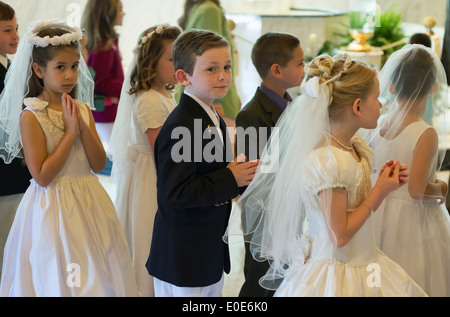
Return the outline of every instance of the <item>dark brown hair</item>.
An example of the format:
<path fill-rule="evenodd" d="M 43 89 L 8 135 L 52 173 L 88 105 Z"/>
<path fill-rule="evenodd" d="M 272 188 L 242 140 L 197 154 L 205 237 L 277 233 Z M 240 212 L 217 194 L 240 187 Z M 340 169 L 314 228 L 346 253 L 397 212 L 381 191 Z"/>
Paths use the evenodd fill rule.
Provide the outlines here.
<path fill-rule="evenodd" d="M 416 45 L 418 49 L 413 49 L 405 55 L 403 60 L 394 71 L 392 77 L 392 81 L 395 91 L 399 98 L 423 98 L 431 91 L 436 79 L 436 68 L 432 56 L 424 47 L 419 47 L 422 45 Z"/>
<path fill-rule="evenodd" d="M 294 49 L 300 46 L 300 41 L 296 36 L 287 33 L 273 32 L 269 32 L 259 37 L 252 49 L 251 55 L 252 61 L 259 75 L 263 79 L 267 76 L 268 72 L 273 64 L 278 64 L 284 68 L 294 56 Z"/>
<path fill-rule="evenodd" d="M 0 2 L 0 21 L 7 21 L 12 20 L 15 16 L 15 11 L 12 7 L 5 3 L 1 1 Z"/>
<path fill-rule="evenodd" d="M 69 48 L 76 49 L 80 55 L 80 45 L 78 41 L 76 41 L 69 44 L 56 46 L 49 45 L 45 47 L 40 47 L 34 46 L 32 52 L 31 68 L 33 63 L 36 63 L 40 66 L 44 68 L 47 66 L 48 62 L 52 60 L 55 56 L 57 52 Z M 37 76 L 32 69 L 31 75 L 28 81 L 28 85 L 29 89 L 25 97 L 35 97 L 41 94 L 44 88 L 43 81 Z M 48 36 L 51 38 L 57 36 L 61 36 L 67 33 L 69 33 L 72 31 L 66 29 L 60 28 L 48 28 L 40 31 L 37 35 L 42 38 Z M 73 98 L 75 98 L 77 85 L 72 90 L 69 95 Z"/>
<path fill-rule="evenodd" d="M 172 53 L 175 71 L 179 69 L 183 70 L 188 74 L 192 76 L 197 56 L 201 56 L 204 52 L 210 49 L 222 47 L 229 47 L 228 41 L 220 35 L 209 31 L 194 29 L 183 31 L 174 43 Z"/>

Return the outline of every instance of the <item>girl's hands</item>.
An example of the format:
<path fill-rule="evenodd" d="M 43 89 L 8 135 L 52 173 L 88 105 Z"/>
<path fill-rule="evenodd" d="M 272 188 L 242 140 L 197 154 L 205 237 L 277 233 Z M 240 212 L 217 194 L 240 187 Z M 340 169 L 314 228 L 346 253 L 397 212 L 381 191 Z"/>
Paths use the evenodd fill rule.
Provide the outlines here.
<path fill-rule="evenodd" d="M 400 167 L 401 165 L 398 161 L 394 163 L 390 162 L 387 162 L 381 171 L 378 179 L 375 186 L 382 194 L 384 197 L 392 191 L 398 188 L 407 182 L 407 176 L 405 180 L 405 171 L 400 172 Z M 402 173 L 402 180 L 399 178 Z"/>
<path fill-rule="evenodd" d="M 62 115 L 64 122 L 65 129 L 66 133 L 69 133 L 74 135 L 78 135 L 80 131 L 79 121 L 78 116 L 79 118 L 79 113 L 78 108 L 74 100 L 70 96 L 63 92 L 62 99 Z"/>
<path fill-rule="evenodd" d="M 399 182 L 400 187 L 404 185 L 408 182 L 409 178 L 410 172 L 408 169 L 408 165 L 406 164 L 401 164 L 398 162 L 396 162 L 400 164 L 399 167 Z M 394 161 L 393 160 L 389 160 L 391 161 L 386 162 L 384 166 L 381 169 L 379 177 L 380 176 L 381 176 L 386 168 L 392 167 L 394 165 Z"/>

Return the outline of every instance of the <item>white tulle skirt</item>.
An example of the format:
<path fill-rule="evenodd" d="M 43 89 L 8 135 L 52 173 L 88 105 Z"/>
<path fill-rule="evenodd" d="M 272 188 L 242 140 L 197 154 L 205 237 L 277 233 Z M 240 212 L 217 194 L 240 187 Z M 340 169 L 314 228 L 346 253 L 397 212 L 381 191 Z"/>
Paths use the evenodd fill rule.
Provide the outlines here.
<path fill-rule="evenodd" d="M 118 216 L 130 248 L 138 288 L 141 296 L 146 297 L 154 297 L 154 287 L 153 278 L 148 272 L 145 265 L 149 256 L 152 237 L 154 220 L 157 209 L 156 169 L 152 153 L 146 151 L 139 147 L 129 147 L 129 154 L 130 160 L 123 169 L 115 170 L 118 179 L 116 200 L 115 204 Z"/>
<path fill-rule="evenodd" d="M 366 263 L 348 263 L 332 260 L 314 260 L 304 263 L 299 263 L 290 268 L 286 277 L 274 295 L 276 297 L 420 297 L 427 296 L 423 290 L 416 284 L 402 268 L 386 256 L 381 251 L 377 250 L 375 259 Z"/>
<path fill-rule="evenodd" d="M 53 182 L 47 187 L 41 187 L 33 180 L 25 194 L 18 209 L 5 246 L 0 292 L 1 296 L 138 296 L 129 249 L 112 202 L 96 176 L 91 175 L 74 178 L 66 178 Z"/>
<path fill-rule="evenodd" d="M 435 201 L 423 202 L 419 201 L 390 198 L 385 200 L 375 214 L 377 238 L 379 248 L 388 256 L 404 268 L 408 273 L 430 296 L 450 297 L 450 217 L 444 205 L 440 205 Z"/>

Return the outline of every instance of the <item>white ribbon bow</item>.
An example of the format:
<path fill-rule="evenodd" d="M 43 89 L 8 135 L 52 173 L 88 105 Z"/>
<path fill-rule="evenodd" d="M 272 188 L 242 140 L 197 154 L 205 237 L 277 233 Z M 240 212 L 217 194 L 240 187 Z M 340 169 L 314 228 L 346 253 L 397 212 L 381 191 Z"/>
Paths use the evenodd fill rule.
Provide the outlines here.
<path fill-rule="evenodd" d="M 319 94 L 319 90 L 320 84 L 319 77 L 314 77 L 305 82 L 304 81 L 301 87 L 302 88 L 302 92 L 308 96 L 313 98 L 317 98 Z"/>

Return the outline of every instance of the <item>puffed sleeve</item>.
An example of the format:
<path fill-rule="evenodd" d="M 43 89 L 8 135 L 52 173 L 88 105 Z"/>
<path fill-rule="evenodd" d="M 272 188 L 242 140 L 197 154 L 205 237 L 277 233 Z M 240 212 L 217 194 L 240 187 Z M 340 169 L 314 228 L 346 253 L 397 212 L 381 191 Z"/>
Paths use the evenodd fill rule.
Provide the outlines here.
<path fill-rule="evenodd" d="M 137 101 L 137 120 L 139 124 L 141 130 L 144 134 L 148 129 L 155 129 L 161 127 L 164 123 L 166 119 L 169 114 L 169 111 L 165 105 L 163 100 L 156 94 L 151 92 L 149 93 L 144 93 L 138 96 Z"/>
<path fill-rule="evenodd" d="M 324 189 L 331 188 L 343 188 L 348 189 L 359 185 L 362 177 L 362 170 L 356 165 L 358 164 L 351 155 L 332 146 L 328 146 L 315 150 L 311 152 L 305 165 L 304 181 L 305 181 L 307 191 L 316 194 Z"/>

